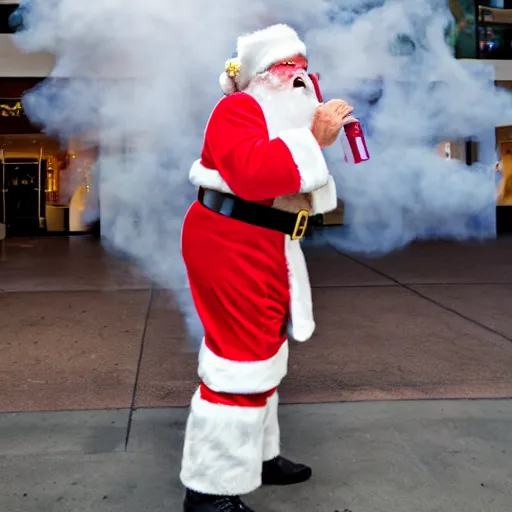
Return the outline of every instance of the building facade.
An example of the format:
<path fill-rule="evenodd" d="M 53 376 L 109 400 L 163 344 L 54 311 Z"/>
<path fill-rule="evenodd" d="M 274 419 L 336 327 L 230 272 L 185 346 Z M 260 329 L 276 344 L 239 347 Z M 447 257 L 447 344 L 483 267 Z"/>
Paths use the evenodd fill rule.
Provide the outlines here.
<path fill-rule="evenodd" d="M 492 67 L 496 86 L 512 91 L 512 0 L 449 0 L 449 5 L 455 21 L 448 36 L 456 57 L 464 61 L 485 63 Z M 497 233 L 512 232 L 512 125 L 496 126 L 494 135 L 496 160 L 495 164 L 497 191 Z M 466 159 L 470 164 L 473 159 L 478 159 L 478 144 L 461 141 L 466 150 L 459 151 L 460 157 Z"/>
<path fill-rule="evenodd" d="M 24 93 L 34 88 L 48 76 L 54 66 L 55 60 L 53 55 L 46 53 L 25 53 L 19 50 L 13 42 L 12 35 L 15 29 L 13 25 L 13 16 L 19 5 L 2 1 L 0 5 L 0 177 L 1 183 L 0 208 L 0 237 L 11 236 L 82 233 L 87 229 L 82 220 L 82 213 L 90 186 L 90 176 L 96 153 L 94 148 L 86 148 L 76 140 L 64 144 L 43 134 L 41 128 L 30 121 L 23 108 L 22 99 Z"/>
<path fill-rule="evenodd" d="M 12 18 L 18 6 L 5 0 L 0 0 L 0 175 L 2 185 L 0 199 L 0 236 L 10 236 L 86 232 L 90 227 L 82 215 L 92 189 L 92 171 L 99 151 L 93 142 L 86 143 L 83 138 L 62 143 L 44 134 L 39 127 L 30 122 L 23 109 L 22 96 L 48 76 L 55 64 L 54 56 L 46 53 L 22 53 L 11 40 L 17 20 Z M 512 0 L 447 0 L 454 20 L 447 34 L 447 41 L 452 47 L 456 57 L 469 65 L 486 64 L 497 86 L 512 90 Z M 496 126 L 494 133 L 482 134 L 467 140 L 447 140 L 439 144 L 437 151 L 441 157 L 459 159 L 470 165 L 478 160 L 496 166 L 499 232 L 505 230 L 512 217 L 507 213 L 512 206 L 512 126 Z M 338 211 L 324 218 L 324 223 L 343 223 L 342 205 Z"/>

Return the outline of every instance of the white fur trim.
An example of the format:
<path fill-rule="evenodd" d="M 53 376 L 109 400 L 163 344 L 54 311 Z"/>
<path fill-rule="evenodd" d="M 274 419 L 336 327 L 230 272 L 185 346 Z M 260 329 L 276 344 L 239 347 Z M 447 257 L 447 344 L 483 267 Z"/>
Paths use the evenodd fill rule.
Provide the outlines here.
<path fill-rule="evenodd" d="M 209 169 L 202 165 L 200 160 L 196 160 L 192 166 L 189 174 L 189 178 L 192 184 L 198 187 L 202 187 L 230 194 L 234 194 L 230 188 L 220 175 L 220 173 L 216 170 Z M 312 200 L 313 206 L 311 211 L 311 215 L 322 214 L 336 209 L 338 202 L 335 182 L 332 176 L 328 175 L 328 181 L 326 185 L 317 189 L 312 192 Z"/>
<path fill-rule="evenodd" d="M 306 57 L 306 47 L 292 28 L 283 24 L 277 24 L 238 38 L 237 47 L 238 58 L 241 60 L 241 67 L 240 74 L 237 78 L 237 84 L 242 91 L 256 75 L 266 70 L 275 63 L 299 54 Z"/>
<path fill-rule="evenodd" d="M 184 486 L 200 493 L 218 495 L 238 495 L 250 493 L 261 485 L 264 426 L 267 407 L 254 408 L 222 405 L 209 403 L 201 398 L 199 389 L 193 396 L 189 417 L 187 421 L 180 479 Z"/>
<path fill-rule="evenodd" d="M 331 175 L 326 185 L 312 192 L 312 208 L 311 215 L 323 214 L 335 210 L 338 205 L 338 201 L 335 181 Z"/>
<path fill-rule="evenodd" d="M 272 396 L 268 398 L 267 403 L 264 431 L 263 450 L 263 461 L 268 461 L 273 459 L 280 454 L 280 430 L 278 418 L 278 407 L 279 399 L 277 390 Z"/>
<path fill-rule="evenodd" d="M 224 72 L 220 75 L 219 79 L 219 83 L 223 92 L 226 96 L 235 93 L 237 89 L 236 90 L 236 85 L 234 80 L 225 72 Z"/>
<path fill-rule="evenodd" d="M 307 341 L 312 335 L 316 327 L 314 321 L 311 289 L 307 267 L 303 252 L 299 240 L 292 240 L 287 234 L 285 237 L 285 252 L 289 271 L 290 301 L 291 331 L 292 336 L 296 341 L 301 342 Z"/>
<path fill-rule="evenodd" d="M 233 193 L 221 176 L 219 172 L 216 170 L 209 169 L 202 165 L 201 160 L 196 160 L 192 165 L 189 174 L 189 179 L 193 185 L 226 193 L 233 194 Z"/>
<path fill-rule="evenodd" d="M 298 168 L 301 178 L 301 192 L 311 192 L 327 185 L 329 177 L 329 173 L 326 162 L 319 145 L 309 128 L 305 127 L 304 128 L 287 130 L 279 133 L 279 138 L 287 145 Z"/>
<path fill-rule="evenodd" d="M 203 341 L 199 354 L 199 363 L 198 374 L 204 384 L 214 391 L 229 393 L 248 394 L 265 392 L 278 386 L 287 373 L 288 357 L 289 350 L 287 341 L 284 342 L 275 356 L 263 361 L 245 362 L 234 361 L 220 357 L 213 353 Z"/>

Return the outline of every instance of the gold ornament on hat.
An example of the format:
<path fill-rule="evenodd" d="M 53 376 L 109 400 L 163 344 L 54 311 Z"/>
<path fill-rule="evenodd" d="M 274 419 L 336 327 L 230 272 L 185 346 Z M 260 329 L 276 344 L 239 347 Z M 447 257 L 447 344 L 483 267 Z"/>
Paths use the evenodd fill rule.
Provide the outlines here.
<path fill-rule="evenodd" d="M 225 67 L 225 71 L 230 78 L 235 78 L 240 72 L 241 64 L 239 59 L 237 58 L 232 58 L 227 61 Z"/>

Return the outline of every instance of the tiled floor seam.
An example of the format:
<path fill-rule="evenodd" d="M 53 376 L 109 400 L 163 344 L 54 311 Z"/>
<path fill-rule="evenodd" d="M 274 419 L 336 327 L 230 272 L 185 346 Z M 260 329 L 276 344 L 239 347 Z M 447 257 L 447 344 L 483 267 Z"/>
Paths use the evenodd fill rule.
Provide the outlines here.
<path fill-rule="evenodd" d="M 479 286 L 501 286 L 512 285 L 512 282 L 463 282 L 441 281 L 435 282 L 412 282 L 408 283 L 392 282 L 388 284 L 381 283 L 379 284 L 347 284 L 317 285 L 313 284 L 310 286 L 314 289 L 343 289 L 366 288 L 382 288 L 427 286 L 431 287 L 452 286 L 470 286 L 474 287 Z"/>
<path fill-rule="evenodd" d="M 42 414 L 46 415 L 49 414 L 63 414 L 74 413 L 109 412 L 116 411 L 120 412 L 124 411 L 128 412 L 131 410 L 127 407 L 113 407 L 111 408 L 106 408 L 68 409 L 34 409 L 30 410 L 26 409 L 18 410 L 8 410 L 0 411 L 0 418 L 10 415 L 13 416 L 19 415 Z"/>
<path fill-rule="evenodd" d="M 135 409 L 136 399 L 138 388 L 141 365 L 144 353 L 145 341 L 149 318 L 150 317 L 154 294 L 154 288 L 151 288 L 148 303 L 148 305 L 145 317 L 143 329 L 141 337 L 141 342 L 139 355 L 133 389 L 132 396 L 127 425 L 124 450 L 127 451 L 130 437 L 133 415 Z"/>
<path fill-rule="evenodd" d="M 508 336 L 502 332 L 495 329 L 483 323 L 460 312 L 450 307 L 445 305 L 438 301 L 432 298 L 425 295 L 419 291 L 407 285 L 402 285 L 404 289 L 409 291 L 419 297 L 437 306 L 442 309 L 455 315 L 467 321 L 472 323 L 477 326 L 490 332 L 512 343 L 512 338 Z"/>
<path fill-rule="evenodd" d="M 435 282 L 410 282 L 406 283 L 406 286 L 429 286 L 433 287 L 440 286 L 503 286 L 512 285 L 512 281 L 502 281 L 498 282 L 494 281 L 480 281 L 482 282 L 474 281 L 475 282 L 467 281 L 463 281 L 459 282 L 455 281 L 437 281 Z"/>
<path fill-rule="evenodd" d="M 339 254 L 371 271 L 395 283 L 399 286 L 420 298 L 427 301 L 436 306 L 454 315 L 502 338 L 511 343 L 512 343 L 512 338 L 497 330 L 484 324 L 481 322 L 445 305 L 413 288 L 413 286 L 425 286 L 423 285 L 417 285 L 405 284 L 394 277 L 390 276 L 366 263 L 362 262 L 356 258 L 341 251 L 334 246 L 332 246 Z"/>
<path fill-rule="evenodd" d="M 53 293 L 57 294 L 74 293 L 101 293 L 146 292 L 152 289 L 149 285 L 146 287 L 142 287 L 102 288 L 101 287 L 95 288 L 78 288 L 80 287 L 63 289 L 62 288 L 56 289 L 49 288 L 47 289 L 18 289 L 14 290 L 4 289 L 0 289 L 0 293 L 11 294 L 11 295 L 18 294 L 42 294 Z"/>
<path fill-rule="evenodd" d="M 446 397 L 427 396 L 412 398 L 408 397 L 386 398 L 332 400 L 326 400 L 318 401 L 318 400 L 294 402 L 284 400 L 280 402 L 279 407 L 307 407 L 314 406 L 337 405 L 342 406 L 346 404 L 370 404 L 424 402 L 497 402 L 501 401 L 503 402 L 512 401 L 512 394 L 504 396 L 487 396 L 465 397 L 452 396 Z M 189 405 L 157 405 L 153 406 L 147 405 L 135 408 L 134 412 L 149 410 L 164 410 L 189 409 Z"/>
<path fill-rule="evenodd" d="M 324 401 L 282 402 L 279 407 L 292 408 L 303 407 L 334 405 L 365 404 L 400 403 L 423 402 L 505 402 L 512 401 L 512 395 L 492 397 L 488 396 L 476 397 L 429 397 L 415 398 L 357 399 L 338 401 L 334 400 Z M 42 410 L 4 411 L 0 412 L 0 418 L 8 416 L 18 416 L 62 414 L 74 414 L 100 413 L 116 411 L 122 412 L 123 411 L 130 412 L 130 408 L 112 408 L 96 409 L 88 409 Z M 134 408 L 133 412 L 165 410 L 187 410 L 190 406 L 151 406 L 146 405 Z"/>

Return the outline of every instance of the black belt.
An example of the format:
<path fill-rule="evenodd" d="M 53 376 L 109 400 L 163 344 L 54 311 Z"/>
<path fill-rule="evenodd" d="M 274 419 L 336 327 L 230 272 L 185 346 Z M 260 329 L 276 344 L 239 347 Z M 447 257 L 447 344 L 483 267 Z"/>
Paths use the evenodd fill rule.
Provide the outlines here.
<path fill-rule="evenodd" d="M 300 210 L 298 214 L 286 212 L 260 204 L 243 200 L 231 194 L 227 194 L 212 190 L 200 188 L 198 198 L 199 202 L 207 208 L 215 212 L 242 222 L 256 226 L 281 232 L 290 236 L 292 240 L 296 240 L 301 239 L 305 235 L 308 224 L 309 212 L 304 209 Z"/>

